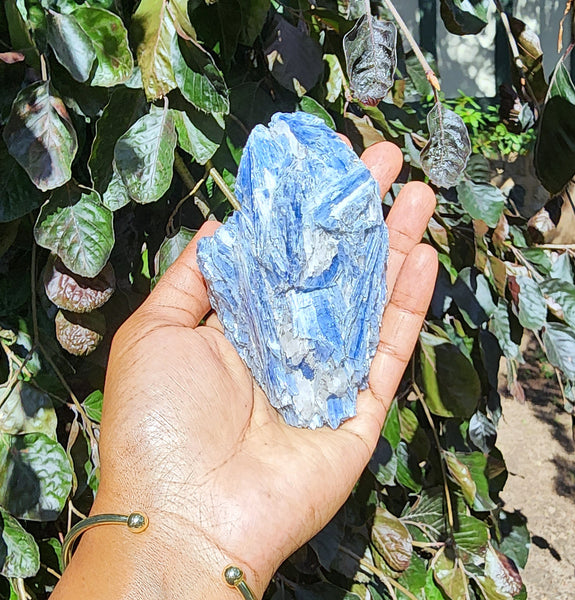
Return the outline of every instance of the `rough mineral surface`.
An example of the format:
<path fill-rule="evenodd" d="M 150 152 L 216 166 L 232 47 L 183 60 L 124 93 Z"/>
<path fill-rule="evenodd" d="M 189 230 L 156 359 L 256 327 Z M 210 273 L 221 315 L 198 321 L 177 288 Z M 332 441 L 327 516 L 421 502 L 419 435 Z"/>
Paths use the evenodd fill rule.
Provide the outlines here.
<path fill-rule="evenodd" d="M 328 424 L 334 428 L 355 414 L 357 391 L 366 387 L 370 363 L 377 347 L 379 326 L 386 294 L 385 280 L 388 240 L 377 183 L 357 156 L 319 118 L 300 112 L 274 115 L 268 128 L 258 125 L 250 135 L 239 168 L 235 191 L 242 206 L 212 237 L 199 241 L 198 263 L 207 282 L 210 299 L 227 335 L 272 403 L 290 425 L 313 428 Z"/>

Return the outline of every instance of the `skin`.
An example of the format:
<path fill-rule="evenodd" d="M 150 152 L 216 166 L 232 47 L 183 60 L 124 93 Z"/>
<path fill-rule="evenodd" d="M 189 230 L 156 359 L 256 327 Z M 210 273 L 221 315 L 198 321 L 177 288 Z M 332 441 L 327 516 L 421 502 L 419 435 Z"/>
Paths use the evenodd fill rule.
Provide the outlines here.
<path fill-rule="evenodd" d="M 221 573 L 230 562 L 242 568 L 257 597 L 261 598 L 278 565 L 328 523 L 346 500 L 375 448 L 387 411 L 412 352 L 433 291 L 437 270 L 437 256 L 430 246 L 419 243 L 435 207 L 435 196 L 429 187 L 415 181 L 404 186 L 387 219 L 390 235 L 390 256 L 388 270 L 389 301 L 381 324 L 380 343 L 370 371 L 369 388 L 358 394 L 357 415 L 337 429 L 303 430 L 287 426 L 270 404 L 225 336 L 214 313 L 199 325 L 210 309 L 204 282 L 195 260 L 197 239 L 214 232 L 218 224 L 209 221 L 157 285 L 145 303 L 125 323 L 114 337 L 106 381 L 101 433 L 101 485 L 91 514 L 146 511 L 151 523 L 145 533 L 133 534 L 124 527 L 108 525 L 89 530 L 83 537 L 71 563 L 52 596 L 52 600 L 98 599 L 240 598 L 238 592 L 225 586 Z M 362 157 L 385 193 L 400 171 L 403 158 L 398 148 L 384 141 L 369 148 Z"/>

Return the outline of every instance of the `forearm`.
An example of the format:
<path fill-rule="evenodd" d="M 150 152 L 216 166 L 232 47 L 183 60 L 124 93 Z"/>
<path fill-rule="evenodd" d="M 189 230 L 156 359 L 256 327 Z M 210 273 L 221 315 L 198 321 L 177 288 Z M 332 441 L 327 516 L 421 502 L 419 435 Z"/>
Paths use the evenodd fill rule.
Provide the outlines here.
<path fill-rule="evenodd" d="M 224 552 L 210 544 L 199 534 L 194 536 L 187 527 L 185 534 L 179 527 L 150 518 L 150 525 L 145 532 L 135 534 L 122 525 L 104 525 L 92 528 L 83 535 L 68 567 L 52 595 L 50 600 L 102 600 L 166 600 L 186 598 L 191 600 L 202 599 L 241 600 L 241 594 L 225 584 L 222 577 L 223 569 L 231 562 Z M 262 598 L 268 580 L 261 580 L 243 564 L 241 568 L 246 570 L 246 580 L 258 598 Z"/>

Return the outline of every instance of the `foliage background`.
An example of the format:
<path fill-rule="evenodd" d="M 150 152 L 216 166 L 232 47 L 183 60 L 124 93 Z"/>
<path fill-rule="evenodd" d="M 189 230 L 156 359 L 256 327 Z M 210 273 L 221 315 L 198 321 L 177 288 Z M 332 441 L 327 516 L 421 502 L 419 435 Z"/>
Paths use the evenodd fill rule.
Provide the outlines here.
<path fill-rule="evenodd" d="M 350 137 L 357 151 L 387 138 L 402 146 L 407 164 L 383 205 L 389 206 L 405 181 L 425 178 L 418 157 L 428 135 L 425 117 L 434 100 L 425 73 L 398 36 L 398 62 L 392 94 L 373 108 L 353 100 L 345 72 L 342 39 L 360 13 L 357 3 L 253 0 L 141 0 L 7 0 L 0 9 L 0 379 L 0 559 L 1 571 L 0 598 L 46 598 L 58 579 L 62 538 L 78 515 L 88 512 L 98 481 L 98 431 L 107 352 L 115 329 L 139 304 L 205 218 L 224 219 L 234 206 L 234 175 L 249 131 L 278 111 L 304 110 L 315 114 Z M 489 158 L 511 152 L 532 153 L 540 179 L 552 195 L 562 193 L 575 171 L 575 89 L 561 59 L 549 80 L 543 73 L 535 35 L 501 11 L 500 18 L 507 21 L 514 66 L 512 85 L 503 90 L 500 108 L 483 108 L 467 96 L 446 103 L 466 121 L 474 152 L 457 187 L 437 190 L 438 207 L 426 237 L 439 251 L 441 267 L 435 295 L 415 354 L 385 424 L 377 451 L 348 502 L 327 528 L 285 563 L 266 595 L 275 599 L 360 598 L 474 599 L 501 600 L 527 597 L 519 572 L 528 558 L 529 534 L 521 516 L 504 512 L 497 501 L 507 476 L 504 458 L 496 447 L 497 424 L 501 414 L 497 383 L 501 355 L 508 359 L 509 389 L 519 398 L 523 392 L 517 378 L 522 330 L 533 330 L 561 382 L 566 410 L 573 412 L 575 371 L 575 291 L 570 248 L 541 245 L 543 214 L 523 203 L 520 193 L 504 194 L 492 184 Z M 475 34 L 486 25 L 488 1 L 441 0 L 441 15 L 450 32 Z M 373 4 L 372 13 L 387 17 L 384 7 Z"/>

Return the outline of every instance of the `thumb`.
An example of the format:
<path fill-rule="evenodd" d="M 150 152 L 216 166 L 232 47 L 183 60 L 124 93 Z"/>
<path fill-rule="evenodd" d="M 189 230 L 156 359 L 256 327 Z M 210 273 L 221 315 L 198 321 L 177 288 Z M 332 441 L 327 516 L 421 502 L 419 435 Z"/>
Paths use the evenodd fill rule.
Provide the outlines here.
<path fill-rule="evenodd" d="M 141 308 L 153 312 L 156 318 L 169 324 L 190 327 L 196 327 L 210 309 L 210 305 L 204 279 L 199 269 L 196 258 L 197 244 L 201 238 L 211 236 L 221 224 L 216 221 L 207 221 L 202 226 L 193 239 L 161 278 Z"/>

